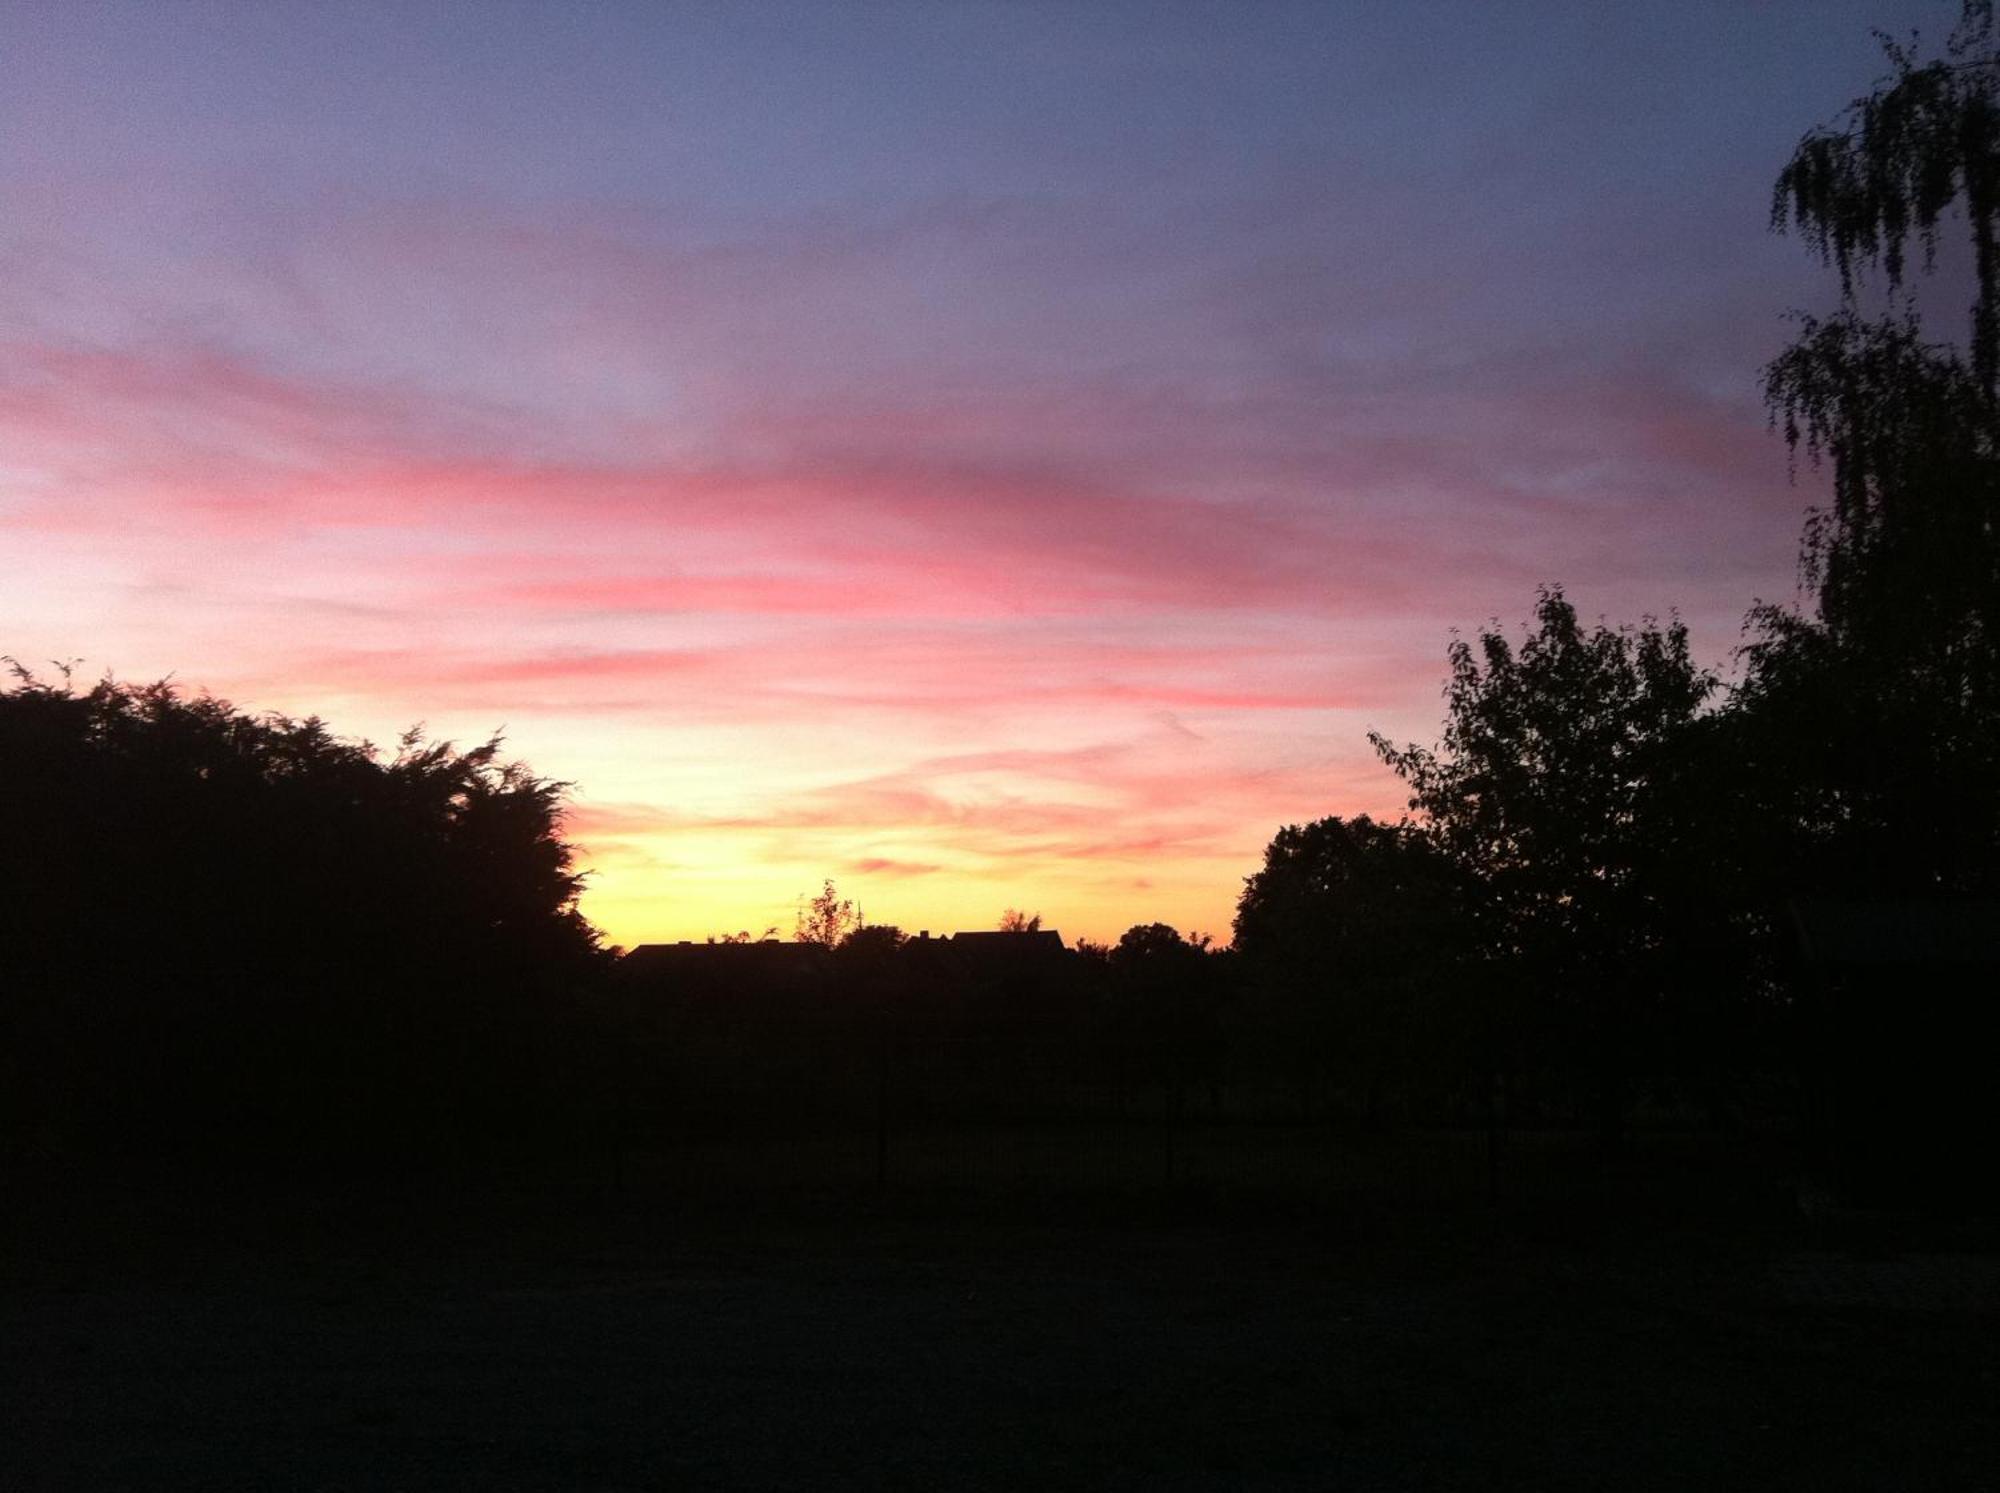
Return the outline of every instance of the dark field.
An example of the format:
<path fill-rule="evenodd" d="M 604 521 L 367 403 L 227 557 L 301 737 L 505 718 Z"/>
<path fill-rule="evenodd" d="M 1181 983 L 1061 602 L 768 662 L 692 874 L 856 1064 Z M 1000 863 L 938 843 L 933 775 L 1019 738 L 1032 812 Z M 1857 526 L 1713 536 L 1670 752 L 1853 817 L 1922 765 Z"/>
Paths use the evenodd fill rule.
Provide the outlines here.
<path fill-rule="evenodd" d="M 1620 1163 L 1591 1162 L 1568 1137 L 1516 1138 L 1490 1200 L 1478 1137 L 1375 1139 L 1272 1133 L 1179 1136 L 1174 1185 L 1133 1171 L 1157 1138 L 1008 1132 L 903 1141 L 889 1187 L 874 1189 L 872 1138 L 687 1150 L 581 1184 L 267 1190 L 145 1184 L 17 1187 L 10 1203 L 0 1313 L 7 1401 L 0 1479 L 8 1488 L 993 1488 L 1034 1487 L 1990 1488 L 2000 1484 L 2000 1258 L 1985 1227 L 1801 1210 L 1770 1165 L 1711 1139 L 1647 1137 Z"/>

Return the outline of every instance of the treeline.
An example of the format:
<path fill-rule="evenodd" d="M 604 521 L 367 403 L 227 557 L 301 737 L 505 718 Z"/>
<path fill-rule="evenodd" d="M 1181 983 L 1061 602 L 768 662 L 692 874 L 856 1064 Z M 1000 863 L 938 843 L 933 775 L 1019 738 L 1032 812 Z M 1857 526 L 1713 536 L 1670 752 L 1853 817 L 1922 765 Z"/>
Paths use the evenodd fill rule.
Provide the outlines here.
<path fill-rule="evenodd" d="M 1909 1128 L 1878 1155 L 1882 1170 L 1910 1167 L 1996 1129 L 1980 1064 L 1997 1027 L 1984 985 L 2000 962 L 2000 257 L 2000 61 L 1991 5 L 1970 3 L 1942 58 L 1885 42 L 1893 75 L 1832 125 L 1808 132 L 1776 183 L 1772 218 L 1838 271 L 1843 305 L 1832 317 L 1804 319 L 1799 336 L 1765 371 L 1769 411 L 1795 458 L 1830 478 L 1830 502 L 1809 515 L 1801 548 L 1802 604 L 1755 606 L 1732 689 L 1692 660 L 1679 623 L 1584 627 L 1559 589 L 1544 590 L 1525 639 L 1492 629 L 1450 648 L 1444 736 L 1434 748 L 1372 740 L 1411 791 L 1412 824 L 1324 823 L 1281 833 L 1241 906 L 1237 950 L 1271 985 L 1318 984 L 1338 1011 L 1328 1041 L 1351 1052 L 1423 1050 L 1436 1021 L 1412 990 L 1450 993 L 1446 1027 L 1485 1052 L 1499 1083 L 1570 1094 L 1613 1134 L 1644 1083 L 1725 1098 L 1761 1072 L 1798 1084 L 1800 1110 L 1853 1154 L 1856 1126 Z M 1929 269 L 1946 230 L 1968 233 L 1974 297 L 1965 339 L 1933 339 L 1917 315 L 1908 276 Z M 1887 294 L 1889 315 L 1863 313 L 1868 290 Z"/>
<path fill-rule="evenodd" d="M 1852 1156 L 1858 1128 L 1903 1130 L 1877 1153 L 1878 1170 L 1908 1169 L 1996 1129 L 1980 1063 L 1997 1028 L 1986 990 L 2000 956 L 2000 258 L 2000 68 L 1991 6 L 1972 2 L 1941 58 L 1885 42 L 1893 75 L 1838 120 L 1807 134 L 1776 183 L 1772 217 L 1838 272 L 1843 304 L 1833 316 L 1804 319 L 1797 339 L 1765 370 L 1768 407 L 1795 460 L 1829 478 L 1830 501 L 1809 515 L 1800 551 L 1801 603 L 1753 607 L 1733 687 L 1694 662 L 1679 623 L 1584 627 L 1559 588 L 1544 590 L 1525 638 L 1495 628 L 1451 646 L 1443 738 L 1433 748 L 1372 740 L 1409 788 L 1413 822 L 1392 826 L 1330 821 L 1281 833 L 1241 905 L 1236 948 L 1258 978 L 1302 1008 L 1325 996 L 1324 1043 L 1356 1072 L 1384 1071 L 1376 1057 L 1428 1050 L 1438 1029 L 1482 1052 L 1499 1088 L 1563 1094 L 1614 1135 L 1642 1086 L 1708 1095 L 1720 1107 L 1768 1074 L 1795 1086 L 1799 1113 Z M 1933 339 L 1917 314 L 1909 276 L 1928 270 L 1947 230 L 1968 234 L 1974 300 L 1963 340 Z M 1865 314 L 1864 292 L 1886 295 L 1889 315 Z"/>
<path fill-rule="evenodd" d="M 1878 1167 L 1901 1166 L 1925 1136 L 1994 1128 L 1984 1090 L 2000 862 L 2000 63 L 1990 7 L 1973 2 L 1943 58 L 1890 48 L 1893 77 L 1839 120 L 1806 136 L 1778 181 L 1773 217 L 1840 273 L 1842 309 L 1812 321 L 1766 372 L 1771 415 L 1798 462 L 1831 480 L 1801 544 L 1801 601 L 1753 608 L 1733 685 L 1694 660 L 1677 621 L 1587 625 L 1552 586 L 1521 637 L 1497 626 L 1450 646 L 1443 734 L 1433 746 L 1373 743 L 1411 792 L 1406 822 L 1329 819 L 1281 830 L 1245 887 L 1226 952 L 1142 924 L 1109 950 L 977 963 L 867 927 L 828 891 L 798 931 L 811 952 L 788 966 L 739 943 L 736 973 L 648 981 L 618 970 L 576 908 L 580 881 L 561 833 L 562 786 L 502 759 L 497 741 L 466 749 L 409 736 L 389 751 L 173 689 L 16 672 L 0 696 L 0 777 L 11 793 L 0 857 L 0 1116 L 9 1155 L 57 1159 L 178 1153 L 257 1165 L 447 1165 L 466 1156 L 588 1152 L 650 1128 L 856 1115 L 1154 1112 L 1345 1122 L 1573 1123 L 1611 1142 L 1645 1113 L 1740 1125 L 1772 1111 L 1831 1135 L 1875 1134 Z M 1975 294 L 1966 338 L 1933 339 L 1905 294 L 1945 230 L 1968 232 Z M 1896 309 L 1863 314 L 1870 276 Z M 1011 947 L 1048 949 L 1021 917 Z"/>

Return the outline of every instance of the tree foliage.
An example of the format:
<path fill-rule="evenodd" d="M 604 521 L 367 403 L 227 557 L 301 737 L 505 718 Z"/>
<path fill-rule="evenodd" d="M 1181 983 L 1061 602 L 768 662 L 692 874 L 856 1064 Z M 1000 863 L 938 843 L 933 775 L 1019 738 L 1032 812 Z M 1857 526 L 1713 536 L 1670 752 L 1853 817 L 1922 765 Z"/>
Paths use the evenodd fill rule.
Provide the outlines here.
<path fill-rule="evenodd" d="M 830 951 L 839 947 L 849 938 L 865 926 L 865 920 L 852 901 L 841 897 L 833 879 L 824 880 L 821 892 L 809 900 L 802 898 L 795 917 L 795 941 L 814 945 Z"/>
<path fill-rule="evenodd" d="M 1716 678 L 1693 662 L 1682 624 L 1584 628 L 1560 588 L 1541 591 L 1534 629 L 1516 646 L 1496 629 L 1451 645 L 1445 729 L 1438 747 L 1398 746 L 1372 734 L 1377 752 L 1408 784 L 1426 836 L 1461 878 L 1472 900 L 1481 983 L 1489 1000 L 1508 990 L 1506 1016 L 1519 1043 L 1538 1047 L 1571 1088 L 1587 1089 L 1606 1121 L 1615 1115 L 1626 1077 L 1690 983 L 1681 957 L 1712 910 L 1701 879 L 1702 803 L 1692 772 Z"/>
<path fill-rule="evenodd" d="M 1204 936 L 1186 937 L 1170 925 L 1156 922 L 1129 927 L 1108 953 L 1112 967 L 1134 971 L 1180 968 L 1190 965 L 1207 952 L 1209 940 Z"/>
<path fill-rule="evenodd" d="M 1978 384 L 1990 399 L 2000 378 L 2000 157 L 2000 58 L 1990 0 L 1969 0 L 1942 57 L 1923 62 L 1915 47 L 1878 32 L 1893 75 L 1869 95 L 1854 102 L 1838 122 L 1809 131 L 1775 182 L 1772 211 L 1774 229 L 1794 229 L 1839 274 L 1845 297 L 1854 300 L 1858 267 L 1878 266 L 1893 291 L 1904 286 L 1913 245 L 1927 270 L 1936 262 L 1941 222 L 1961 207 L 1971 236 L 1977 295 L 1972 311 L 1971 360 Z"/>
<path fill-rule="evenodd" d="M 1840 275 L 1845 304 L 1835 316 L 1806 322 L 1799 338 L 1766 369 L 1766 396 L 1790 446 L 1830 472 L 1831 503 L 1809 516 L 1800 559 L 1814 601 L 1810 615 L 1768 604 L 1756 609 L 1738 709 L 1743 762 L 1764 768 L 1753 797 L 1772 807 L 1790 874 L 1819 889 L 1909 896 L 1991 889 L 2000 859 L 2000 439 L 2000 256 L 2000 54 L 1990 5 L 1970 4 L 1944 56 L 1929 62 L 1885 39 L 1894 75 L 1836 125 L 1810 133 L 1778 180 L 1773 221 L 1796 227 Z M 1970 236 L 1975 282 L 1969 354 L 1929 336 L 1913 308 L 1873 321 L 1860 314 L 1855 271 L 1879 267 L 1893 291 L 1905 286 L 1912 246 L 1926 271 L 1933 265 L 1943 226 L 1957 217 Z"/>
<path fill-rule="evenodd" d="M 1370 735 L 1377 752 L 1412 788 L 1410 803 L 1443 853 L 1474 880 L 1495 914 L 1488 926 L 1503 952 L 1535 950 L 1548 959 L 1603 962 L 1661 938 L 1657 871 L 1671 859 L 1678 818 L 1678 750 L 1716 686 L 1715 676 L 1692 663 L 1684 625 L 1584 629 L 1560 588 L 1545 588 L 1536 607 L 1537 626 L 1517 648 L 1498 630 L 1451 644 L 1443 739 L 1437 748 L 1393 745 L 1379 734 Z"/>
<path fill-rule="evenodd" d="M 1766 369 L 1766 397 L 1790 447 L 1831 468 L 1832 503 L 1808 523 L 1801 561 L 1820 621 L 1854 665 L 1923 670 L 1932 693 L 1973 693 L 1992 703 L 2000 557 L 2000 409 L 1995 408 L 2000 366 L 2000 50 L 1990 4 L 1969 3 L 1944 56 L 1924 64 L 1913 48 L 1883 38 L 1894 76 L 1851 107 L 1841 122 L 1808 133 L 1776 181 L 1773 225 L 1795 227 L 1840 276 L 1843 306 L 1833 318 L 1806 320 L 1800 337 Z M 1941 226 L 1955 215 L 1970 236 L 1975 278 L 1969 357 L 1926 333 L 1913 308 L 1880 320 L 1864 320 L 1858 307 L 1857 266 L 1879 267 L 1893 292 L 1905 287 L 1913 243 L 1927 272 L 1935 262 Z"/>
<path fill-rule="evenodd" d="M 1408 823 L 1378 824 L 1365 815 L 1347 821 L 1337 817 L 1281 828 L 1266 851 L 1263 867 L 1246 881 L 1234 922 L 1234 947 L 1249 965 L 1266 971 L 1301 972 L 1327 984 L 1337 998 L 1344 987 L 1400 978 L 1446 942 L 1464 911 L 1456 871 L 1418 827 Z"/>
<path fill-rule="evenodd" d="M 1472 1010 L 1473 906 L 1464 876 L 1428 835 L 1411 823 L 1382 824 L 1363 816 L 1347 820 L 1337 817 L 1281 828 L 1267 849 L 1262 869 L 1246 880 L 1234 923 L 1234 948 L 1260 1003 L 1259 1020 L 1268 1035 L 1284 1034 L 1293 1068 L 1310 1087 L 1338 1086 L 1372 1115 L 1382 1094 L 1448 1085 L 1461 1075 L 1481 1014 Z"/>
<path fill-rule="evenodd" d="M 1991 690 L 2000 530 L 1993 518 L 2000 500 L 2000 434 L 1991 400 L 1954 352 L 1928 342 L 1913 314 L 1874 324 L 1843 315 L 1806 322 L 1801 336 L 1766 369 L 1767 393 L 1790 447 L 1831 468 L 1831 506 L 1810 515 L 1801 551 L 1804 580 L 1815 591 L 1817 618 L 1857 661 L 1923 670 L 1934 686 Z"/>
<path fill-rule="evenodd" d="M 851 929 L 843 938 L 838 949 L 845 958 L 863 961 L 885 959 L 892 955 L 908 941 L 908 937 L 898 926 L 886 924 L 862 924 Z"/>
<path fill-rule="evenodd" d="M 207 695 L 185 696 L 170 684 L 44 682 L 20 666 L 0 698 L 0 775 L 10 791 L 10 833 L 0 845 L 0 985 L 7 990 L 10 1056 L 25 1063 L 58 1058 L 77 1085 L 52 1099 L 75 1106 L 71 1117 L 165 1140 L 177 1125 L 200 1123 L 254 1146 L 260 1128 L 334 1144 L 340 1134 L 418 1123 L 414 1110 L 464 1109 L 472 1088 L 527 1084 L 518 1057 L 523 1024 L 542 1020 L 597 959 L 597 938 L 576 907 L 582 880 L 559 830 L 564 786 L 502 759 L 497 739 L 466 750 L 409 733 L 391 755 L 335 736 L 321 720 L 249 715 Z"/>

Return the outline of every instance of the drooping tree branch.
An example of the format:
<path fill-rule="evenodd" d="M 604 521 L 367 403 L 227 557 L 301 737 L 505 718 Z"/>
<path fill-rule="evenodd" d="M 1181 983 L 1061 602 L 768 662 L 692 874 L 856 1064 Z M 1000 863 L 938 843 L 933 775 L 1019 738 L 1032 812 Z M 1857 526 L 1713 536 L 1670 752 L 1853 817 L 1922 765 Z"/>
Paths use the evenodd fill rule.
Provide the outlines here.
<path fill-rule="evenodd" d="M 1915 46 L 1878 34 L 1894 71 L 1873 93 L 1855 101 L 1837 124 L 1819 127 L 1805 135 L 1774 186 L 1771 220 L 1775 231 L 1796 231 L 1840 276 L 1844 298 L 1853 304 L 1858 268 L 1879 268 L 1893 291 L 1905 285 L 1913 246 L 1926 272 L 1935 265 L 1942 223 L 1955 208 L 1962 210 L 1971 240 L 1977 291 L 1971 314 L 1971 359 L 1974 372 L 1989 400 L 2000 385 L 2000 178 L 2000 52 L 1990 0 L 1969 0 L 1944 58 L 1920 63 Z"/>

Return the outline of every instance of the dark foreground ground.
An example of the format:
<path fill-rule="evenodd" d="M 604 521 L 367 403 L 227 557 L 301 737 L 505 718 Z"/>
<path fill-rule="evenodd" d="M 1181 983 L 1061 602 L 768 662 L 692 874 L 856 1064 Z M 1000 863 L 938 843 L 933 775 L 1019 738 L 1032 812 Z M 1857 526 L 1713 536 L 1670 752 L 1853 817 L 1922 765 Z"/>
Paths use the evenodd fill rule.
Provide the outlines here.
<path fill-rule="evenodd" d="M 261 1191 L 147 1182 L 18 1186 L 10 1200 L 0 1298 L 0 1485 L 15 1489 L 1360 1487 L 1963 1489 L 2000 1487 L 2000 1257 L 1988 1228 L 1799 1211 L 1794 1200 L 1654 1158 L 1571 1188 L 1523 1183 L 1497 1203 L 1363 1186 L 1306 1193 L 1224 1187 L 852 1186 L 691 1187 L 636 1168 L 615 1193 L 599 1185 Z"/>

